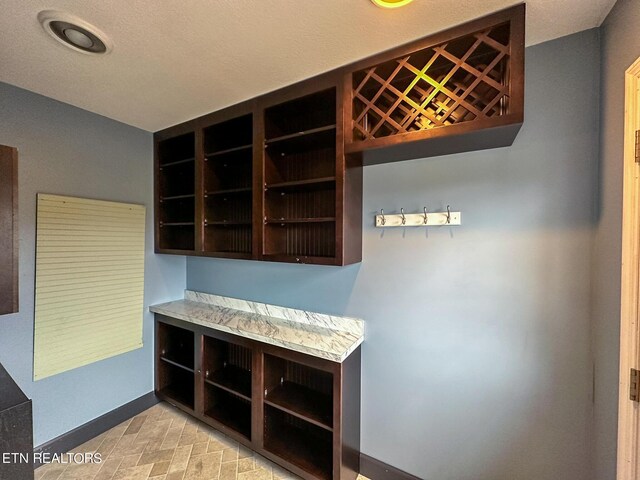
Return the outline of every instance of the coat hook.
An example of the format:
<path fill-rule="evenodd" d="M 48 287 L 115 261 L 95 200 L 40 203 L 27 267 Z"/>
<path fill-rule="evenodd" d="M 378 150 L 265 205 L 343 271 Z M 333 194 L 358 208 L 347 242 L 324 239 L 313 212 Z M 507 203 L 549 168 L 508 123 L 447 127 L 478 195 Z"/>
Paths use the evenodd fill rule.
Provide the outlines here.
<path fill-rule="evenodd" d="M 381 223 L 383 226 L 387 223 L 386 222 L 383 209 L 381 209 Z"/>
<path fill-rule="evenodd" d="M 427 208 L 428 207 L 424 207 L 424 219 L 423 223 L 426 225 L 428 223 Z"/>
<path fill-rule="evenodd" d="M 450 206 L 448 204 L 447 207 L 447 220 L 446 218 L 447 224 L 450 224 L 451 218 Z"/>
<path fill-rule="evenodd" d="M 406 223 L 406 219 L 405 217 L 403 208 L 401 208 L 402 225 L 405 225 Z"/>

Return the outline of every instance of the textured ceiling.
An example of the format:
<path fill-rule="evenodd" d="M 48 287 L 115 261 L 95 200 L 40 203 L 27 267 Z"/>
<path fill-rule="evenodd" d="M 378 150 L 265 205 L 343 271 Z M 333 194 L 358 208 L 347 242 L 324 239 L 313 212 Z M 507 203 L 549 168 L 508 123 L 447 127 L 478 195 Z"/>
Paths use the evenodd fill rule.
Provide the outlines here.
<path fill-rule="evenodd" d="M 69 0 L 0 0 L 0 80 L 150 131 L 154 131 L 244 100 L 517 3 L 512 0 L 417 0 L 402 9 L 382 10 L 366 0 L 110 0 L 103 1 Z M 529 0 L 527 4 L 527 46 L 600 25 L 615 0 Z M 55 8 L 75 15 L 95 25 L 113 39 L 114 52 L 102 57 L 85 55 L 66 48 L 45 34 L 36 20 L 38 11 Z"/>

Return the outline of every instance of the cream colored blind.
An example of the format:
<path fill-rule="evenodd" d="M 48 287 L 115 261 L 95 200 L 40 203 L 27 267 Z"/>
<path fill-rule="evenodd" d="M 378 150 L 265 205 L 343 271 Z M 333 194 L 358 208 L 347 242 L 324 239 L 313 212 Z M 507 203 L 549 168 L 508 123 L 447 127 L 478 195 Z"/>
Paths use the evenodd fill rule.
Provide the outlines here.
<path fill-rule="evenodd" d="M 39 194 L 37 204 L 36 279 L 34 354 L 34 380 L 41 379 L 141 347 L 142 339 L 145 238 L 145 206 L 43 194 Z"/>

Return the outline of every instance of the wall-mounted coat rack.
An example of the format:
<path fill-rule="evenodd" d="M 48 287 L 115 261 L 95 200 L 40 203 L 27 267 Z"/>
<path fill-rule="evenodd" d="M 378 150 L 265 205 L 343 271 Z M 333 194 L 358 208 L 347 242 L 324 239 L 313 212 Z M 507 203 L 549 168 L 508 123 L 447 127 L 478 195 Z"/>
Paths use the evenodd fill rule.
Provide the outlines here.
<path fill-rule="evenodd" d="M 375 226 L 380 228 L 399 227 L 413 227 L 420 226 L 424 227 L 431 226 L 456 225 L 461 225 L 461 212 L 451 212 L 449 205 L 446 212 L 428 212 L 425 206 L 422 213 L 415 213 L 405 214 L 401 207 L 401 214 L 387 214 L 381 209 L 379 214 L 375 215 Z"/>

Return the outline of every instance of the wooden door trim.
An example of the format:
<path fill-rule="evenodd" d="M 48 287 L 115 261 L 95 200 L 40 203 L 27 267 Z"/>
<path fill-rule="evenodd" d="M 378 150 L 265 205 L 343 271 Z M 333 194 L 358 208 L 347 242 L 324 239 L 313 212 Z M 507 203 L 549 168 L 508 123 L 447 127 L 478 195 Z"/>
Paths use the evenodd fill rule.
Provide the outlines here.
<path fill-rule="evenodd" d="M 640 333 L 638 322 L 638 305 L 640 301 L 640 204 L 640 165 L 636 163 L 635 140 L 636 130 L 640 130 L 640 57 L 625 73 L 625 109 L 623 187 L 621 293 L 620 369 L 619 388 L 617 480 L 638 480 L 638 448 L 640 447 L 637 428 L 640 417 L 640 403 L 629 400 L 630 382 L 630 368 L 640 368 L 638 360 Z"/>

